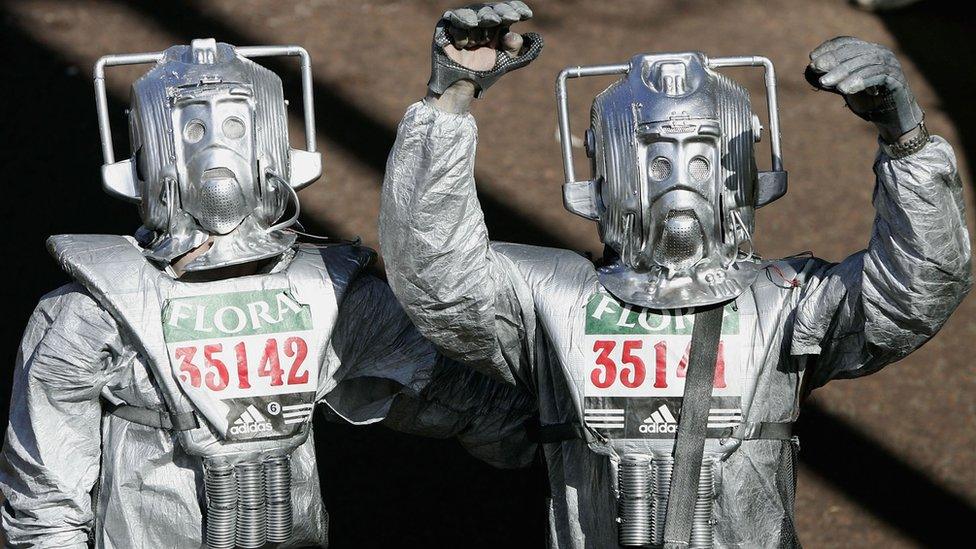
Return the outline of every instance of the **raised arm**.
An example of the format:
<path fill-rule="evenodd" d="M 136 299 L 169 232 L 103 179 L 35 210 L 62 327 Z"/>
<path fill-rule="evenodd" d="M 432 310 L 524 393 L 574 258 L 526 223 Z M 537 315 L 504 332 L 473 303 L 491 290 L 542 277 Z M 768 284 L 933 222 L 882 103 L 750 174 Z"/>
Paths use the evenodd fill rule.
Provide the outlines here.
<path fill-rule="evenodd" d="M 504 73 L 529 63 L 542 49 L 538 35 L 509 33 L 508 26 L 532 15 L 522 2 L 506 2 L 448 11 L 437 25 L 432 48 L 432 72 L 427 99 L 410 107 L 399 127 L 396 142 L 389 156 L 383 190 L 380 223 L 380 239 L 390 285 L 419 330 L 449 356 L 509 382 L 529 368 L 531 337 L 527 336 L 534 324 L 531 300 L 507 259 L 492 251 L 475 187 L 474 163 L 478 129 L 468 109 L 469 103 Z"/>
<path fill-rule="evenodd" d="M 882 146 L 874 165 L 876 186 L 873 200 L 876 214 L 869 247 L 838 264 L 808 263 L 803 293 L 795 315 L 792 354 L 819 354 L 810 382 L 811 389 L 835 378 L 849 378 L 869 374 L 917 349 L 940 329 L 971 287 L 971 257 L 960 180 L 952 148 L 940 137 L 929 137 L 922 121 L 922 112 L 915 101 L 895 56 L 885 47 L 842 36 L 825 43 L 812 53 L 807 78 L 820 88 L 842 94 L 853 113 L 877 124 Z"/>
<path fill-rule="evenodd" d="M 56 547 L 85 548 L 94 522 L 91 490 L 99 475 L 101 451 L 99 390 L 106 381 L 106 369 L 121 346 L 115 322 L 80 286 L 72 284 L 44 297 L 31 318 L 19 349 L 13 379 L 9 423 L 0 462 L 0 488 L 6 501 L 1 510 L 3 530 L 11 547 Z"/>

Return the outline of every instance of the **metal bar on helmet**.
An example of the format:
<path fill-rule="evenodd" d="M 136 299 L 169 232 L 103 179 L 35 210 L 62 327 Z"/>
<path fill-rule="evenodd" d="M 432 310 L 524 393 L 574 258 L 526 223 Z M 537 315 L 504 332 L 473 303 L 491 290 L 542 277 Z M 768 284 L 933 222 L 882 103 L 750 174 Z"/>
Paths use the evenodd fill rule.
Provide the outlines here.
<path fill-rule="evenodd" d="M 310 152 L 316 152 L 316 140 L 312 82 L 311 61 L 307 50 L 299 46 L 250 46 L 248 47 L 235 47 L 236 52 L 240 55 L 247 58 L 283 56 L 299 56 L 301 60 L 302 89 L 304 116 L 306 149 Z"/>
<path fill-rule="evenodd" d="M 777 100 L 775 70 L 773 64 L 770 59 L 760 56 L 737 56 L 735 57 L 726 57 L 710 58 L 708 62 L 709 68 L 736 67 L 764 67 L 764 73 L 771 138 L 772 171 L 783 171 L 783 164 Z"/>
<path fill-rule="evenodd" d="M 164 52 L 153 52 L 149 53 L 110 55 L 99 58 L 94 67 L 94 83 L 96 90 L 96 106 L 104 164 L 113 164 L 115 160 L 107 101 L 104 71 L 104 67 L 152 63 L 157 62 L 163 58 Z"/>
<path fill-rule="evenodd" d="M 630 64 L 616 64 L 612 65 L 579 66 L 566 68 L 559 73 L 556 86 L 558 125 L 566 183 L 572 183 L 576 181 L 574 168 L 570 125 L 568 110 L 568 99 L 566 87 L 566 79 L 573 78 L 626 74 L 630 69 Z"/>

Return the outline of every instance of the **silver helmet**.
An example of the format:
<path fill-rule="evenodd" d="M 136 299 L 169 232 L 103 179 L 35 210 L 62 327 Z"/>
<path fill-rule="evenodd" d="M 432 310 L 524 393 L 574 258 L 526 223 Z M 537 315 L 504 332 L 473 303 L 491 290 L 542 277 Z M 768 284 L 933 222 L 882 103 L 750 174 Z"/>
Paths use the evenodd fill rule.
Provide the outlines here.
<path fill-rule="evenodd" d="M 294 244 L 296 236 L 282 230 L 296 221 L 299 208 L 296 191 L 316 180 L 321 175 L 321 159 L 315 148 L 310 63 L 306 50 L 296 46 L 238 48 L 212 39 L 201 39 L 160 52 L 102 57 L 95 66 L 96 103 L 104 158 L 102 173 L 105 190 L 111 195 L 139 203 L 147 257 L 165 264 L 212 239 L 212 247 L 184 267 L 188 271 L 200 271 L 277 256 Z M 115 162 L 104 81 L 104 67 L 154 62 L 156 66 L 132 84 L 129 114 L 130 158 Z M 281 80 L 275 73 L 248 58 L 281 55 L 301 56 L 307 151 L 289 148 L 287 114 Z M 292 202 L 294 214 L 284 222 L 277 223 Z"/>
<path fill-rule="evenodd" d="M 609 262 L 598 270 L 599 281 L 614 295 L 631 304 L 658 309 L 701 306 L 723 302 L 740 295 L 759 274 L 759 262 L 751 249 L 755 210 L 786 193 L 786 173 L 782 167 L 776 106 L 775 78 L 771 62 L 763 57 L 708 58 L 700 52 L 636 55 L 628 64 L 567 68 L 557 80 L 559 124 L 566 175 L 564 203 L 571 212 L 598 221 L 601 238 L 608 248 Z M 575 178 L 565 83 L 568 78 L 624 74 L 594 99 L 584 144 L 593 174 L 590 180 L 579 181 Z M 753 113 L 747 89 L 713 69 L 729 66 L 765 66 L 772 142 L 772 172 L 757 172 L 753 146 L 762 133 L 759 118 Z"/>

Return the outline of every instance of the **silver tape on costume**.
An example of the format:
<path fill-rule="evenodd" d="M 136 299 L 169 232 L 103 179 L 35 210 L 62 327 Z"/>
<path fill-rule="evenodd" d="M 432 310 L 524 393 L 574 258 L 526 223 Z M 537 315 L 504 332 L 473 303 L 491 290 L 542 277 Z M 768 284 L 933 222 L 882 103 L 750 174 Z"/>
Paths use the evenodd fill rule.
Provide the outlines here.
<path fill-rule="evenodd" d="M 41 542 L 80 549 L 93 539 L 95 548 L 234 546 L 239 538 L 258 543 L 262 519 L 265 540 L 287 546 L 325 546 L 328 542 L 328 515 L 323 505 L 312 437 L 288 451 L 291 440 L 252 441 L 233 450 L 248 450 L 237 459 L 227 454 L 198 457 L 221 448 L 210 421 L 201 417 L 199 428 L 174 434 L 105 413 L 101 401 L 160 411 L 183 409 L 167 395 L 166 378 L 149 362 L 153 354 L 138 336 L 136 316 L 119 314 L 126 306 L 154 300 L 160 290 L 160 272 L 142 256 L 137 243 L 126 237 L 80 235 L 53 239 L 52 250 L 78 280 L 42 298 L 25 332 L 14 373 L 10 420 L 0 462 L 0 488 L 7 502 L 1 510 L 4 536 L 12 546 L 27 546 Z M 328 340 L 318 359 L 317 404 L 324 404 L 344 421 L 363 424 L 386 420 L 394 429 L 437 437 L 457 436 L 478 457 L 496 465 L 516 466 L 531 462 L 532 453 L 519 426 L 531 413 L 532 401 L 523 394 L 451 363 L 441 362 L 433 348 L 416 331 L 385 284 L 360 272 L 373 254 L 356 246 L 299 247 L 271 267 L 268 274 L 251 276 L 269 286 L 284 273 L 302 273 L 292 286 L 296 292 L 333 295 L 339 307 L 333 324 L 317 326 Z M 235 464 L 258 464 L 257 474 L 248 475 L 249 487 L 239 485 Z M 144 315 L 146 324 L 159 326 L 158 313 Z M 253 490 L 255 483 L 263 483 L 263 493 Z M 168 511 L 145 514 L 148 508 Z M 239 488 L 246 500 L 240 507 Z"/>
<path fill-rule="evenodd" d="M 164 266 L 210 239 L 210 248 L 185 265 L 184 271 L 202 271 L 290 254 L 297 236 L 281 231 L 297 219 L 299 204 L 295 190 L 314 181 L 321 174 L 321 161 L 315 146 L 310 60 L 304 49 L 295 46 L 239 48 L 210 39 L 202 39 L 161 52 L 105 56 L 95 66 L 96 102 L 104 157 L 103 180 L 109 194 L 139 203 L 144 226 L 140 232 L 145 249 L 138 252 L 127 244 L 115 245 L 114 270 L 128 259 L 129 272 L 141 272 L 149 283 L 148 294 L 134 300 L 115 279 L 68 239 L 56 241 L 53 249 L 66 266 L 128 330 L 136 346 L 142 348 L 156 379 L 163 381 L 168 406 L 184 414 L 197 410 L 210 425 L 180 432 L 181 443 L 191 455 L 206 457 L 205 476 L 207 500 L 216 506 L 208 511 L 208 543 L 215 547 L 260 547 L 268 540 L 264 461 L 287 460 L 287 455 L 307 439 L 309 422 L 277 432 L 270 443 L 260 433 L 243 443 L 242 427 L 229 427 L 231 415 L 257 429 L 255 400 L 243 411 L 182 382 L 186 372 L 169 372 L 172 360 L 163 340 L 168 329 L 153 325 L 152 318 L 178 328 L 179 312 L 165 319 L 169 307 L 188 307 L 185 288 L 142 260 L 142 254 Z M 132 85 L 129 119 L 131 158 L 115 162 L 105 89 L 104 67 L 151 62 L 156 65 Z M 292 54 L 302 58 L 302 67 L 307 151 L 297 152 L 289 148 L 285 102 L 280 77 L 247 58 Z M 233 292 L 266 290 L 275 275 L 255 287 L 236 280 L 198 285 L 188 292 L 199 302 L 202 295 L 225 301 L 223 311 L 235 311 Z M 274 487 L 275 541 L 286 541 L 291 535 L 290 485 L 278 482 Z M 303 305 L 319 323 L 325 340 L 311 343 L 314 358 L 324 349 L 335 319 L 336 302 L 327 298 L 313 306 L 308 301 Z M 303 287 L 329 297 L 329 276 L 315 281 L 299 268 L 307 262 L 300 259 L 287 267 L 302 273 L 278 294 L 288 300 L 287 291 Z M 270 302 L 260 299 L 252 304 L 253 325 L 274 320 L 267 312 Z M 287 395 L 287 402 L 309 407 L 317 387 L 305 387 L 305 396 Z M 290 202 L 295 213 L 288 221 L 277 224 Z M 262 416 L 260 429 L 272 432 L 274 424 Z M 272 479 L 280 478 L 280 467 L 271 467 Z M 205 338 L 203 323 L 198 317 L 198 334 Z M 236 499 L 231 500 L 230 483 L 236 486 Z M 189 369 L 193 358 L 183 358 Z M 242 392 L 251 386 L 241 381 Z"/>
<path fill-rule="evenodd" d="M 96 101 L 104 159 L 103 180 L 109 194 L 139 203 L 144 225 L 138 238 L 86 235 L 52 237 L 47 244 L 58 262 L 77 282 L 42 298 L 25 333 L 18 356 L 0 483 L 6 502 L 0 511 L 5 537 L 12 546 L 46 545 L 111 547 L 238 547 L 327 545 L 328 517 L 321 500 L 310 431 L 314 405 L 324 401 L 337 418 L 356 424 L 379 422 L 399 403 L 389 422 L 393 428 L 441 437 L 456 436 L 476 455 L 494 464 L 524 464 L 532 453 L 502 451 L 522 444 L 523 432 L 511 429 L 531 414 L 529 398 L 439 358 L 432 346 L 419 335 L 384 283 L 360 273 L 375 254 L 362 247 L 296 245 L 294 233 L 283 231 L 299 216 L 296 190 L 314 181 L 322 171 L 315 140 L 310 59 L 298 46 L 235 47 L 209 39 L 155 53 L 103 56 L 95 66 Z M 130 117 L 131 158 L 115 161 L 105 87 L 105 66 L 156 63 L 148 73 L 133 84 Z M 276 55 L 301 58 L 306 150 L 289 149 L 283 94 L 279 77 L 249 59 Z M 169 261 L 209 240 L 213 245 L 185 267 L 189 272 L 266 259 L 252 276 L 189 282 L 170 275 Z M 280 352 L 288 370 L 274 364 L 266 375 L 249 367 Z M 259 377 L 269 386 L 251 392 Z M 291 201 L 294 214 L 280 221 Z M 437 386 L 424 390 L 436 372 Z"/>
<path fill-rule="evenodd" d="M 232 337 L 240 327 L 223 328 L 215 317 L 213 326 L 205 327 L 200 298 L 211 300 L 225 313 L 234 309 L 235 296 L 254 295 L 298 300 L 311 326 L 318 328 L 313 334 L 305 333 L 302 340 L 312 361 L 323 360 L 338 311 L 336 288 L 329 275 L 328 262 L 320 253 L 298 253 L 277 271 L 244 278 L 190 283 L 174 280 L 147 261 L 138 247 L 124 237 L 97 237 L 53 237 L 50 245 L 64 267 L 120 322 L 130 344 L 141 352 L 155 379 L 160 381 L 168 410 L 195 411 L 202 419 L 200 427 L 179 431 L 178 438 L 188 454 L 205 458 L 205 480 L 207 500 L 217 505 L 212 514 L 208 508 L 207 537 L 220 546 L 232 537 L 240 547 L 259 547 L 265 543 L 267 517 L 263 462 L 278 462 L 306 441 L 310 430 L 311 411 L 317 388 L 315 384 L 291 394 L 282 392 L 275 396 L 257 395 L 216 400 L 203 390 L 196 390 L 182 379 L 184 366 L 172 362 L 166 328 L 180 324 L 181 319 L 207 333 L 219 332 L 219 337 Z M 265 407 L 269 402 L 279 406 L 282 401 L 308 411 L 301 422 L 290 424 L 261 415 L 254 405 Z M 285 309 L 280 309 L 276 317 L 256 309 L 251 322 L 286 322 Z M 194 321 L 189 310 L 182 316 L 177 305 L 187 298 L 199 303 Z M 254 425 L 260 420 L 266 429 L 253 433 L 238 430 L 237 423 Z M 349 267 L 361 266 L 369 259 L 368 251 Z M 290 494 L 290 485 L 277 485 L 272 488 Z M 281 531 L 277 535 L 287 540 L 291 531 Z M 317 373 L 316 365 L 307 365 L 308 371 Z M 129 273 L 129 278 L 116 276 L 119 271 Z M 260 333 L 286 333 L 280 330 Z"/>
<path fill-rule="evenodd" d="M 489 242 L 473 178 L 477 130 L 471 114 L 456 115 L 420 102 L 410 107 L 399 127 L 383 188 L 380 235 L 389 283 L 420 330 L 448 355 L 533 391 L 541 425 L 584 424 L 594 436 L 544 444 L 551 488 L 551 546 L 561 548 L 615 547 L 622 538 L 647 539 L 646 526 L 622 532 L 618 516 L 646 517 L 644 478 L 620 470 L 627 455 L 667 456 L 674 447 L 672 412 L 655 411 L 657 405 L 680 406 L 680 396 L 654 397 L 654 344 L 669 341 L 667 379 L 670 389 L 679 382 L 675 369 L 690 335 L 688 310 L 657 311 L 611 296 L 594 264 L 578 254 L 558 249 Z M 796 421 L 801 386 L 812 389 L 833 379 L 863 376 L 905 356 L 933 336 L 971 287 L 970 253 L 959 178 L 952 150 L 944 140 L 934 137 L 926 147 L 912 156 L 896 160 L 880 154 L 875 165 L 877 218 L 868 249 L 837 264 L 806 256 L 757 264 L 757 277 L 726 308 L 727 317 L 737 319 L 723 328 L 726 373 L 738 372 L 735 382 L 721 389 L 735 407 L 714 406 L 704 453 L 718 457 L 733 449 L 724 461 L 712 461 L 713 500 L 702 497 L 695 543 L 717 547 L 786 547 L 798 545 L 793 527 L 793 462 L 796 446 L 787 437 L 727 441 L 730 428 L 744 423 Z M 618 342 L 609 357 L 621 365 L 621 339 L 640 341 L 647 374 L 639 399 L 590 394 L 597 352 L 592 345 L 601 338 Z M 659 463 L 652 478 L 665 485 L 668 468 Z M 663 518 L 652 514 L 651 533 L 663 532 Z M 600 119 L 631 114 L 602 110 Z M 676 56 L 693 64 L 696 55 Z M 702 496 L 709 487 L 703 477 Z M 633 376 L 632 363 L 623 369 Z"/>

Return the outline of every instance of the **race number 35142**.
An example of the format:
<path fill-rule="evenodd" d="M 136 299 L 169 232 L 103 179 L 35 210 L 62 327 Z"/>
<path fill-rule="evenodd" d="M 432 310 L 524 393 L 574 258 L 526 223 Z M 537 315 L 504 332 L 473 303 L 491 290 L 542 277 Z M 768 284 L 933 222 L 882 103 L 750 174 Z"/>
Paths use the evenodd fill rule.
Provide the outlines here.
<path fill-rule="evenodd" d="M 285 337 L 267 337 L 263 342 L 252 337 L 236 342 L 204 342 L 176 347 L 173 351 L 173 359 L 178 365 L 178 375 L 183 383 L 195 388 L 205 387 L 214 392 L 230 391 L 234 392 L 263 393 L 262 389 L 271 389 L 277 387 L 309 384 L 309 371 L 305 363 L 308 353 L 308 345 L 302 336 Z"/>

